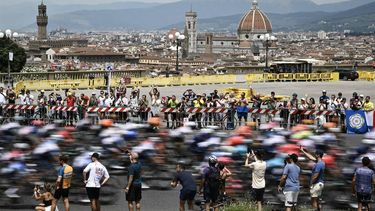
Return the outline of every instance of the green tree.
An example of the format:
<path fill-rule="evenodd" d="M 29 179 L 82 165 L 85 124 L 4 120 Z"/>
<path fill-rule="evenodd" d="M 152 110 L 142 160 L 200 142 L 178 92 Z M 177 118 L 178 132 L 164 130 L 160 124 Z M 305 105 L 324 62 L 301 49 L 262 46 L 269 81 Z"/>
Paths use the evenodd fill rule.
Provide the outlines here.
<path fill-rule="evenodd" d="M 19 72 L 22 70 L 26 63 L 26 59 L 27 57 L 25 51 L 22 47 L 20 47 L 12 40 L 8 38 L 0 38 L 0 72 L 3 73 L 7 73 L 8 71 L 8 61 L 9 57 L 8 56 L 9 52 L 13 52 L 14 56 L 12 61 L 10 63 L 11 68 L 11 72 Z"/>

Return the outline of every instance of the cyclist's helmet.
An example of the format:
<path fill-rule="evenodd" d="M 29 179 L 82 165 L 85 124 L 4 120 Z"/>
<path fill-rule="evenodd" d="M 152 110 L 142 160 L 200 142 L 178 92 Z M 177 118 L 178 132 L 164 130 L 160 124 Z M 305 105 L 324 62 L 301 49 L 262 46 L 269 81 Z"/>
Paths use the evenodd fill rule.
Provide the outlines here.
<path fill-rule="evenodd" d="M 211 155 L 208 160 L 209 165 L 211 166 L 215 166 L 216 165 L 218 161 L 216 156 L 212 155 Z"/>

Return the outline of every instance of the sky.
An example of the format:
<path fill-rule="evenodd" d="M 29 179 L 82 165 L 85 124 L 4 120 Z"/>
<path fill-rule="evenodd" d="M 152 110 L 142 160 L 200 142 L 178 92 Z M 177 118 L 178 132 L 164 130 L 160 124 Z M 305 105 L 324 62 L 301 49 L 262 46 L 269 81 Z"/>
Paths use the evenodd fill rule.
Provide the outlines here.
<path fill-rule="evenodd" d="M 46 2 L 51 1 L 55 3 L 57 2 L 63 4 L 68 4 L 73 3 L 78 4 L 82 3 L 83 4 L 95 4 L 102 3 L 107 2 L 105 3 L 124 1 L 124 2 L 129 1 L 150 2 L 160 2 L 164 3 L 169 2 L 180 1 L 178 0 L 62 0 L 64 1 L 58 0 L 43 0 Z M 320 4 L 325 3 L 329 3 L 343 1 L 347 1 L 345 0 L 311 0 L 314 1 L 316 3 Z M 23 1 L 42 1 L 40 0 L 14 0 L 10 2 L 16 3 L 18 1 L 22 2 Z M 1 4 L 2 3 L 6 3 L 2 1 L 9 1 L 7 0 L 0 0 L 0 6 Z M 277 0 L 275 1 L 279 1 L 281 0 Z M 260 1 L 262 0 L 258 0 Z"/>

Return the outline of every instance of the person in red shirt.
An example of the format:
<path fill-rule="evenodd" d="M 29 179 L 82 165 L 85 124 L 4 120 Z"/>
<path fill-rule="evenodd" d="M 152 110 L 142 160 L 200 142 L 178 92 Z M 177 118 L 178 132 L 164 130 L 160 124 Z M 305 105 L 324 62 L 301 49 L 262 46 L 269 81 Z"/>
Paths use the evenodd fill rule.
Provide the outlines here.
<path fill-rule="evenodd" d="M 76 102 L 76 98 L 73 96 L 71 92 L 68 92 L 67 94 L 67 98 L 65 99 L 67 107 L 74 107 Z M 68 109 L 67 114 L 67 123 L 72 126 L 73 124 L 74 112 L 73 110 L 69 111 Z"/>

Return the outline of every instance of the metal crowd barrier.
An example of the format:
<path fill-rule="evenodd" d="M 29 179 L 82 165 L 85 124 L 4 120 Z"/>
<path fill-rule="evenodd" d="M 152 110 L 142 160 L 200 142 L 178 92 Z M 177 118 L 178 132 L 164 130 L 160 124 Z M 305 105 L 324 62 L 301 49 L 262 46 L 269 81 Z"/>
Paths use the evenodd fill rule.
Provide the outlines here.
<path fill-rule="evenodd" d="M 177 108 L 166 108 L 162 107 L 157 110 L 155 114 L 151 113 L 156 109 L 146 108 L 141 111 L 138 109 L 133 109 L 129 107 L 91 107 L 85 108 L 77 106 L 73 107 L 61 106 L 50 106 L 24 105 L 8 104 L 2 106 L 3 110 L 2 120 L 8 120 L 0 123 L 6 123 L 12 120 L 14 121 L 16 115 L 24 117 L 28 120 L 42 119 L 46 122 L 52 122 L 55 120 L 64 120 L 68 122 L 75 122 L 88 116 L 95 124 L 101 119 L 110 118 L 120 123 L 129 122 L 146 122 L 151 117 L 156 115 L 161 117 L 166 124 L 167 127 L 171 126 L 180 126 L 189 121 L 195 122 L 197 127 L 215 126 L 219 126 L 223 129 L 235 129 L 237 126 L 251 122 L 255 123 L 255 127 L 259 127 L 261 123 L 266 123 L 276 118 L 280 120 L 280 126 L 287 128 L 300 123 L 306 119 L 312 120 L 315 124 L 320 125 L 324 123 L 323 121 L 332 121 L 336 115 L 336 123 L 341 126 L 344 122 L 339 111 L 317 110 L 278 109 L 249 108 L 247 112 L 240 114 L 236 112 L 236 108 L 198 108 L 190 107 L 182 111 Z"/>

